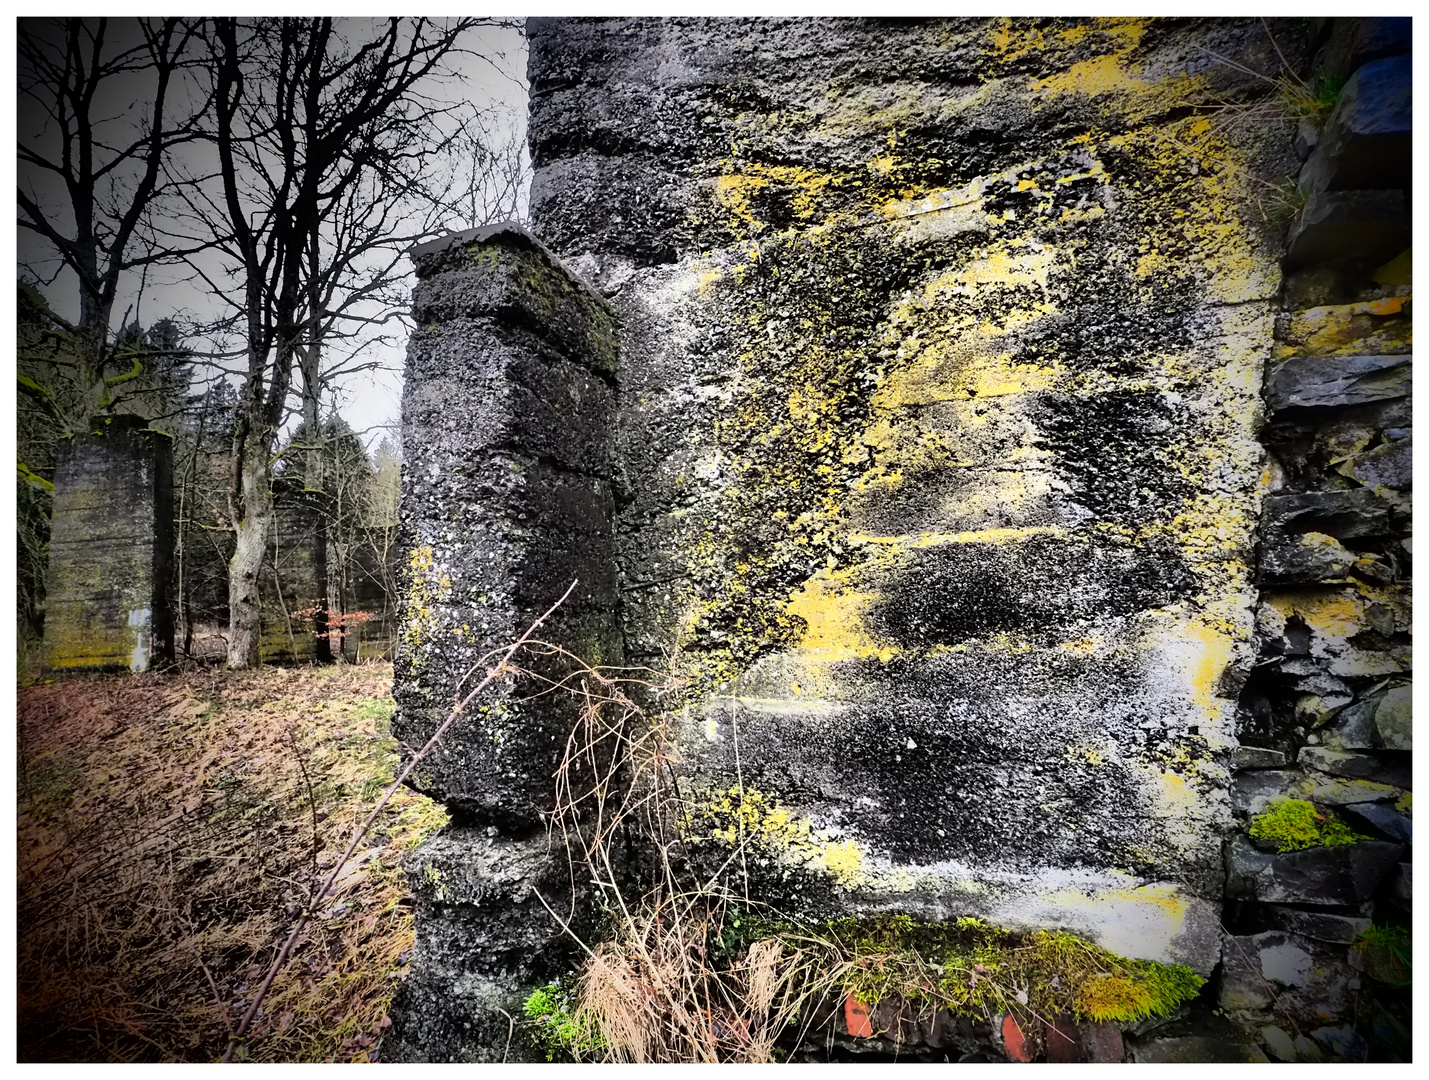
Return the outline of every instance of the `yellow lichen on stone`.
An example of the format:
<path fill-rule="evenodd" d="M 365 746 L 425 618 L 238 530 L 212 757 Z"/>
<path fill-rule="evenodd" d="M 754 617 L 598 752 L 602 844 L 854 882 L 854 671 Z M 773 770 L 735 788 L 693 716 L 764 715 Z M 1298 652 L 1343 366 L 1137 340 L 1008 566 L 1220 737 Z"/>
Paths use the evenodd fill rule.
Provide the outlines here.
<path fill-rule="evenodd" d="M 757 790 L 736 784 L 704 801 L 687 808 L 683 829 L 686 842 L 697 845 L 711 840 L 730 846 L 747 845 L 753 852 L 773 856 L 793 867 L 808 869 L 827 874 L 842 888 L 850 889 L 865 881 L 862 850 L 856 841 L 835 839 L 828 832 L 814 829 L 810 819 L 795 817 L 786 807 Z"/>
<path fill-rule="evenodd" d="M 1274 351 L 1275 357 L 1392 354 L 1408 352 L 1412 346 L 1412 324 L 1407 308 L 1410 297 L 1392 297 L 1386 299 L 1342 305 L 1319 306 L 1293 313 L 1285 323 Z"/>
<path fill-rule="evenodd" d="M 797 646 L 800 651 L 815 654 L 819 660 L 828 661 L 851 658 L 877 658 L 886 662 L 898 653 L 894 647 L 876 640 L 867 627 L 865 615 L 876 596 L 840 585 L 848 579 L 847 573 L 836 574 L 820 573 L 805 583 L 804 588 L 789 601 L 786 609 L 791 616 L 803 620 L 807 628 Z"/>
<path fill-rule="evenodd" d="M 862 868 L 863 858 L 861 849 L 855 841 L 850 840 L 843 842 L 831 842 L 826 845 L 821 856 L 824 866 L 840 886 L 847 889 L 856 886 L 864 877 Z"/>
<path fill-rule="evenodd" d="M 443 603 L 449 597 L 452 583 L 449 577 L 437 568 L 433 546 L 414 547 L 409 557 L 410 584 L 404 607 L 404 617 L 401 632 L 402 642 L 409 655 L 415 658 L 436 631 L 438 619 L 435 607 Z"/>

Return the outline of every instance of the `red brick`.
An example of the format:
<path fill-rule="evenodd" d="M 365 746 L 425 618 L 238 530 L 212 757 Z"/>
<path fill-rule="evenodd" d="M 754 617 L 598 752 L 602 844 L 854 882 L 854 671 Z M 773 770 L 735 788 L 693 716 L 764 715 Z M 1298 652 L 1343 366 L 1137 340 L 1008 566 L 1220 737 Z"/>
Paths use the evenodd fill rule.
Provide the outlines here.
<path fill-rule="evenodd" d="M 1031 1060 L 1022 1031 L 1014 1017 L 1010 1014 L 1004 1017 L 1001 1027 L 1003 1042 L 1007 1056 L 1010 1061 L 1027 1062 Z"/>
<path fill-rule="evenodd" d="M 1115 1025 L 1103 1023 L 1085 1023 L 1080 1026 L 1081 1039 L 1088 1061 L 1098 1063 L 1122 1062 L 1125 1058 L 1125 1048 L 1121 1031 Z"/>
<path fill-rule="evenodd" d="M 1080 1055 L 1078 1032 L 1071 1018 L 1067 1016 L 1061 1016 L 1054 1019 L 1045 1030 L 1046 1055 L 1048 1062 L 1063 1063 L 1078 1062 Z"/>
<path fill-rule="evenodd" d="M 867 1005 L 857 999 L 850 994 L 845 1000 L 844 1009 L 845 1023 L 850 1036 L 862 1038 L 869 1038 L 873 1036 L 873 1029 L 871 1024 Z"/>

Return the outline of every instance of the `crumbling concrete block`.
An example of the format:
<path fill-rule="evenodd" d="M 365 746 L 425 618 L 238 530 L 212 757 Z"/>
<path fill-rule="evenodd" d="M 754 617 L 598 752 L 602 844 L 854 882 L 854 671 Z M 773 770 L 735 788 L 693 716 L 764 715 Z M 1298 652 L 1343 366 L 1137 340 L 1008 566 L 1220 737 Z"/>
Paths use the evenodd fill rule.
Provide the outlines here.
<path fill-rule="evenodd" d="M 394 690 L 399 709 L 393 727 L 408 755 L 421 745 L 511 643 L 575 581 L 577 588 L 540 634 L 589 663 L 620 663 L 610 455 L 615 320 L 604 301 L 575 279 L 530 235 L 514 225 L 471 232 L 413 250 L 419 277 L 403 404 L 405 457 L 401 530 L 401 621 Z M 553 774 L 579 709 L 571 695 L 558 693 L 525 703 L 538 686 L 506 679 L 476 703 L 414 775 L 414 787 L 446 803 L 462 819 L 521 831 L 539 827 L 554 789 Z"/>

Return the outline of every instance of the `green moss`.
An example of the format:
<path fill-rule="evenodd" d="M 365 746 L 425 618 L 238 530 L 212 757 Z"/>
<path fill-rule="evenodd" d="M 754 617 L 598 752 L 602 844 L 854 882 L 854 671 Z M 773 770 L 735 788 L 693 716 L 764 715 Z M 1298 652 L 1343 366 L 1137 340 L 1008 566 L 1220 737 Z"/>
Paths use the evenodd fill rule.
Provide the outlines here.
<path fill-rule="evenodd" d="M 1352 950 L 1360 954 L 1360 967 L 1373 978 L 1391 985 L 1405 987 L 1412 985 L 1412 933 L 1404 927 L 1375 925 L 1361 933 L 1352 946 Z"/>
<path fill-rule="evenodd" d="M 525 1019 L 523 1030 L 529 1045 L 544 1053 L 548 1061 L 591 1058 L 605 1050 L 605 1043 L 591 1020 L 573 1015 L 575 1009 L 574 978 L 568 978 L 538 988 L 529 995 L 522 1006 Z"/>
<path fill-rule="evenodd" d="M 1197 995 L 1205 981 L 1188 967 L 1122 957 L 1077 936 L 1060 931 L 1038 931 L 1020 936 L 968 916 L 946 923 L 920 923 L 905 915 L 882 915 L 863 918 L 847 917 L 827 922 L 815 936 L 833 944 L 831 961 L 846 964 L 846 990 L 870 1006 L 889 996 L 919 1002 L 960 1015 L 981 1016 L 990 1011 L 1048 1016 L 1069 1012 L 1097 1022 L 1128 1023 L 1166 1014 Z M 810 931 L 776 926 L 745 916 L 745 922 L 754 933 L 807 940 Z"/>
<path fill-rule="evenodd" d="M 1335 846 L 1349 844 L 1370 838 L 1354 832 L 1341 822 L 1323 815 L 1308 801 L 1281 797 L 1276 799 L 1250 822 L 1248 833 L 1252 839 L 1274 846 L 1278 852 L 1283 853 L 1321 846 Z"/>

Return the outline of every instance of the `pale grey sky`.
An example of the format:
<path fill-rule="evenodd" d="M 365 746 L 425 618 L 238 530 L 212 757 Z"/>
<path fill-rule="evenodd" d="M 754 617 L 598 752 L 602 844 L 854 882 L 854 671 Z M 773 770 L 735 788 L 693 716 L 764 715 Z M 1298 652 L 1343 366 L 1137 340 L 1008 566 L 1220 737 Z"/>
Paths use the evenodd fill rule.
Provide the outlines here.
<path fill-rule="evenodd" d="M 493 27 L 479 29 L 466 44 L 475 56 L 460 57 L 454 64 L 466 78 L 464 93 L 470 101 L 491 106 L 495 115 L 489 129 L 494 141 L 519 147 L 524 159 L 526 108 L 525 74 L 526 50 L 524 35 L 518 30 Z M 338 409 L 355 430 L 367 432 L 364 439 L 370 446 L 382 436 L 384 426 L 397 424 L 399 417 L 406 332 L 390 325 L 385 334 L 392 340 L 371 344 L 362 355 L 378 365 L 377 369 L 340 376 L 335 385 Z M 136 275 L 123 283 L 114 314 L 114 329 L 132 305 L 130 319 L 147 326 L 167 317 L 201 319 L 212 317 L 221 307 L 196 273 L 180 266 L 151 270 L 145 282 Z M 46 298 L 60 315 L 71 318 L 78 315 L 78 296 L 73 277 L 62 270 L 52 283 L 41 285 Z M 19 230 L 17 255 L 21 268 L 31 266 L 46 278 L 58 264 L 29 230 Z M 151 92 L 136 80 L 132 101 L 122 101 L 123 90 L 112 96 L 110 114 L 117 129 L 129 124 Z M 522 189 L 518 212 L 524 219 L 530 181 Z M 481 222 L 458 219 L 450 227 L 460 229 Z M 21 116 L 19 136 L 26 139 L 25 116 Z M 64 199 L 57 196 L 51 204 L 62 206 Z M 210 260 L 210 269 L 217 271 L 216 260 Z M 25 185 L 27 177 L 22 169 L 20 180 Z M 241 342 L 230 342 L 229 347 L 241 347 Z"/>

